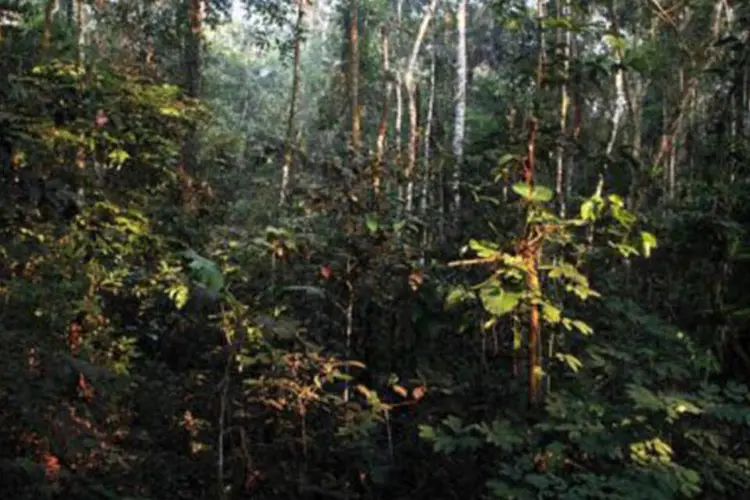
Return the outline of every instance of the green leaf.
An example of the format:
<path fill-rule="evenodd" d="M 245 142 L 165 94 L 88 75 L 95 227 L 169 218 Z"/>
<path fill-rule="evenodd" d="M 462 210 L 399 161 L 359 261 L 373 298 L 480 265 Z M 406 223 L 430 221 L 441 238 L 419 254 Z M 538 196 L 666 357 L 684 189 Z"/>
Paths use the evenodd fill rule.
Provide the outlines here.
<path fill-rule="evenodd" d="M 631 228 L 633 224 L 637 221 L 636 215 L 617 204 L 613 204 L 611 208 L 611 212 L 613 217 L 625 228 Z"/>
<path fill-rule="evenodd" d="M 628 384 L 626 392 L 628 395 L 635 404 L 635 409 L 642 409 L 654 411 L 659 411 L 664 409 L 664 403 L 659 397 L 647 388 L 640 385 L 632 384 Z"/>
<path fill-rule="evenodd" d="M 617 250 L 624 258 L 628 258 L 639 253 L 637 249 L 631 245 L 625 244 L 617 244 L 610 242 L 609 245 Z"/>
<path fill-rule="evenodd" d="M 502 316 L 512 311 L 518 304 L 523 294 L 522 292 L 512 292 L 505 290 L 496 282 L 484 287 L 480 290 L 480 296 L 483 306 L 487 312 L 496 316 Z"/>
<path fill-rule="evenodd" d="M 608 199 L 611 205 L 618 208 L 623 208 L 624 206 L 624 200 L 619 195 L 613 194 L 608 196 Z"/>
<path fill-rule="evenodd" d="M 426 441 L 434 441 L 436 437 L 435 428 L 431 426 L 427 425 L 418 425 L 419 433 L 419 437 Z"/>
<path fill-rule="evenodd" d="M 552 200 L 554 194 L 552 190 L 544 186 L 535 186 L 531 189 L 526 183 L 520 182 L 512 185 L 512 190 L 521 197 L 528 201 L 539 203 L 543 203 Z"/>
<path fill-rule="evenodd" d="M 218 265 L 214 262 L 201 256 L 191 249 L 182 253 L 190 261 L 189 265 L 190 273 L 190 278 L 201 285 L 205 286 L 210 292 L 219 293 L 224 287 L 225 283 L 223 275 Z"/>
<path fill-rule="evenodd" d="M 594 202 L 592 199 L 588 199 L 583 202 L 580 208 L 580 214 L 581 218 L 588 221 L 592 221 L 596 219 Z"/>
<path fill-rule="evenodd" d="M 122 166 L 130 157 L 129 153 L 127 151 L 120 149 L 116 149 L 109 153 L 108 158 L 114 165 L 118 166 Z"/>
<path fill-rule="evenodd" d="M 592 328 L 586 323 L 580 320 L 573 320 L 572 325 L 577 329 L 584 335 L 592 335 L 594 332 Z"/>
<path fill-rule="evenodd" d="M 182 115 L 181 111 L 173 107 L 164 107 L 160 109 L 160 113 L 163 115 L 171 117 L 179 117 Z"/>
<path fill-rule="evenodd" d="M 480 258 L 486 258 L 497 257 L 501 252 L 497 249 L 497 245 L 493 244 L 494 243 L 484 241 L 480 242 L 472 239 L 469 243 L 470 248 L 475 251 Z"/>
<path fill-rule="evenodd" d="M 513 161 L 517 161 L 518 157 L 517 155 L 511 154 L 505 154 L 499 158 L 497 163 L 497 167 L 502 167 L 509 163 Z"/>
<path fill-rule="evenodd" d="M 658 243 L 656 237 L 652 233 L 643 231 L 641 233 L 641 238 L 643 250 L 643 255 L 647 258 L 651 255 L 651 250 L 658 247 Z"/>
<path fill-rule="evenodd" d="M 608 34 L 603 36 L 602 41 L 607 45 L 613 50 L 617 51 L 625 49 L 627 44 L 624 38 L 612 34 Z"/>
<path fill-rule="evenodd" d="M 543 313 L 544 319 L 547 323 L 556 324 L 561 321 L 561 311 L 559 308 L 548 303 L 543 304 Z"/>
<path fill-rule="evenodd" d="M 483 422 L 479 425 L 478 430 L 484 436 L 487 443 L 492 445 L 505 451 L 511 451 L 516 447 L 522 445 L 524 441 L 522 434 L 515 430 L 511 423 L 507 420 L 503 419 L 495 419 L 490 426 Z"/>
<path fill-rule="evenodd" d="M 374 214 L 367 214 L 365 218 L 365 223 L 367 228 L 370 232 L 371 233 L 375 233 L 379 228 L 379 224 Z"/>
<path fill-rule="evenodd" d="M 581 360 L 576 357 L 570 354 L 564 353 L 556 353 L 557 359 L 561 361 L 567 365 L 575 374 L 584 366 Z"/>
<path fill-rule="evenodd" d="M 450 291 L 446 297 L 444 304 L 444 309 L 447 311 L 462 303 L 475 299 L 476 295 L 471 291 L 467 289 L 463 286 L 457 286 Z"/>
<path fill-rule="evenodd" d="M 176 308 L 179 310 L 183 309 L 187 303 L 189 298 L 189 287 L 181 283 L 171 287 L 168 291 L 168 295 L 170 299 L 174 302 Z"/>

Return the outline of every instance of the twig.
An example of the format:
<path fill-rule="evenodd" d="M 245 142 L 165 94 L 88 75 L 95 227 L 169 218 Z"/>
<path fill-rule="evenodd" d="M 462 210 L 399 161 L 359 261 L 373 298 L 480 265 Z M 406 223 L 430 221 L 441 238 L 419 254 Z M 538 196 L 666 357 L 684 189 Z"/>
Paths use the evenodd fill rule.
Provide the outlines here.
<path fill-rule="evenodd" d="M 450 267 L 465 267 L 477 265 L 490 264 L 499 262 L 501 260 L 500 256 L 492 256 L 494 257 L 489 257 L 470 259 L 449 262 L 447 265 Z"/>

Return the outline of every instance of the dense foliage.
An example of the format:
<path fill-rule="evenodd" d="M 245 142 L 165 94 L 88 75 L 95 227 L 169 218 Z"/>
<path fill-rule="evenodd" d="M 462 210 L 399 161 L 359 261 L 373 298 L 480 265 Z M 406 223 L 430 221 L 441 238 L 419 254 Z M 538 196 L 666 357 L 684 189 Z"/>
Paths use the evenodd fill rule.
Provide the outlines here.
<path fill-rule="evenodd" d="M 16 499 L 437 499 L 742 498 L 750 488 L 750 353 L 744 272 L 748 261 L 750 132 L 750 9 L 740 2 L 694 0 L 689 2 L 465 1 L 346 0 L 322 2 L 191 0 L 0 2 L 0 335 L 5 349 L 0 375 L 0 497 Z"/>

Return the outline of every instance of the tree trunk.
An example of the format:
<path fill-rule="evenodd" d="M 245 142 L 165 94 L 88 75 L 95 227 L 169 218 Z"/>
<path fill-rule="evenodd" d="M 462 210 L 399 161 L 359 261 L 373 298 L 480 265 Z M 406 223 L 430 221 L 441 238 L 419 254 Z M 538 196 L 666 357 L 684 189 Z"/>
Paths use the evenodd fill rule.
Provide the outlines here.
<path fill-rule="evenodd" d="M 418 116 L 417 86 L 414 75 L 422 42 L 426 34 L 429 24 L 436 9 L 438 0 L 432 0 L 423 17 L 416 37 L 404 76 L 404 81 L 406 88 L 409 107 L 409 117 L 410 123 L 407 164 L 404 169 L 404 175 L 406 182 L 406 196 L 405 211 L 407 215 L 411 215 L 413 211 L 414 185 L 413 174 L 416 166 L 419 132 L 417 114 Z"/>
<path fill-rule="evenodd" d="M 205 13 L 205 5 L 204 0 L 189 0 L 188 9 L 189 32 L 186 37 L 185 52 L 185 72 L 186 76 L 185 87 L 185 93 L 188 98 L 195 99 L 200 98 L 201 84 L 201 55 L 203 31 L 203 20 Z M 194 176 L 198 169 L 198 147 L 197 128 L 192 125 L 183 147 L 183 162 L 187 175 Z"/>
<path fill-rule="evenodd" d="M 464 153 L 465 125 L 467 79 L 467 61 L 466 28 L 467 0 L 460 0 L 456 16 L 457 24 L 456 82 L 455 95 L 455 111 L 452 150 L 454 162 L 454 167 L 452 179 L 452 189 L 454 220 L 458 222 L 461 205 L 461 197 L 460 186 Z"/>
<path fill-rule="evenodd" d="M 44 20 L 42 41 L 41 46 L 42 52 L 48 51 L 51 43 L 53 16 L 57 6 L 57 0 L 48 0 L 44 12 Z"/>
<path fill-rule="evenodd" d="M 358 0 L 350 0 L 350 18 L 348 38 L 349 39 L 348 70 L 348 80 L 350 104 L 351 122 L 351 141 L 350 146 L 353 157 L 356 157 L 360 150 L 362 141 L 361 134 L 361 116 L 359 100 L 359 33 L 358 29 L 359 15 L 359 9 Z"/>
<path fill-rule="evenodd" d="M 284 161 L 282 167 L 279 206 L 284 206 L 287 199 L 290 181 L 290 174 L 293 152 L 296 146 L 296 112 L 300 89 L 300 60 L 301 42 L 305 7 L 302 3 L 306 0 L 298 0 L 298 12 L 295 30 L 295 36 L 293 50 L 293 67 L 292 84 L 286 138 Z"/>
<path fill-rule="evenodd" d="M 429 94 L 427 108 L 427 113 L 424 134 L 423 159 L 423 168 L 420 212 L 423 222 L 423 236 L 422 240 L 423 262 L 424 265 L 424 253 L 429 241 L 429 226 L 427 218 L 430 202 L 430 186 L 432 178 L 431 163 L 431 145 L 435 102 L 436 86 L 436 51 L 434 40 L 430 47 L 430 67 Z"/>
<path fill-rule="evenodd" d="M 569 76 L 570 58 L 571 30 L 565 27 L 563 35 L 562 29 L 558 29 L 558 45 L 563 62 L 563 80 L 560 92 L 561 96 L 560 101 L 560 138 L 558 139 L 556 155 L 556 191 L 558 207 L 558 212 L 561 218 L 566 217 L 566 202 L 564 184 L 565 180 L 565 147 L 567 140 L 567 120 L 569 104 L 568 83 Z M 567 18 L 571 15 L 570 0 L 563 0 L 564 4 L 561 6 L 561 0 L 557 0 L 557 14 L 559 18 Z"/>
<path fill-rule="evenodd" d="M 76 39 L 76 63 L 80 66 L 83 61 L 83 55 L 82 50 L 84 43 L 84 25 L 83 4 L 83 0 L 76 0 L 76 19 L 75 23 L 77 36 Z"/>
<path fill-rule="evenodd" d="M 389 111 L 389 104 L 393 86 L 390 73 L 389 50 L 388 38 L 389 34 L 387 29 L 383 26 L 381 34 L 382 40 L 381 44 L 382 58 L 383 86 L 384 97 L 382 110 L 376 143 L 376 158 L 373 166 L 372 185 L 375 196 L 379 199 L 383 172 L 385 164 L 385 148 Z"/>

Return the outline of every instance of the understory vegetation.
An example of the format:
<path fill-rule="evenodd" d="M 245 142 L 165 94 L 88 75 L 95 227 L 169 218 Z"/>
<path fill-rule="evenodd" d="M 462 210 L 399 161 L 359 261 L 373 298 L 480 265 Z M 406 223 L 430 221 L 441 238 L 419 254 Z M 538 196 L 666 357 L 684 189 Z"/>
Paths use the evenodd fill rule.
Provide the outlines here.
<path fill-rule="evenodd" d="M 472 0 L 29 0 L 0 0 L 0 422 L 0 497 L 10 499 L 142 500 L 243 499 L 743 499 L 750 490 L 750 291 L 745 289 L 750 257 L 750 7 L 725 0 Z"/>

